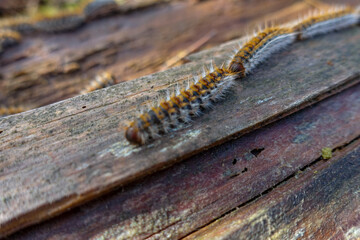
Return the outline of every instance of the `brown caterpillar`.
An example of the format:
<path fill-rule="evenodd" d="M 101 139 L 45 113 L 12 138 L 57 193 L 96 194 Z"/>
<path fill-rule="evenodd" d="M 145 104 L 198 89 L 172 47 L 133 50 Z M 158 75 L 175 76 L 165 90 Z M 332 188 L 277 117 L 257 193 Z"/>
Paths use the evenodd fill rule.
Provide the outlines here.
<path fill-rule="evenodd" d="M 8 29 L 21 33 L 30 33 L 36 30 L 33 28 L 34 20 L 28 17 L 22 17 L 16 16 L 18 17 L 5 18 L 1 20 L 0 21 L 0 29 Z"/>
<path fill-rule="evenodd" d="M 95 0 L 86 4 L 86 5 L 83 9 L 83 15 L 84 13 L 86 19 L 89 20 L 95 19 L 109 14 L 115 12 L 119 10 L 118 5 L 115 0 Z"/>
<path fill-rule="evenodd" d="M 131 143 L 141 145 L 158 138 L 165 133 L 175 130 L 190 122 L 192 118 L 200 114 L 202 109 L 207 109 L 217 100 L 223 97 L 225 92 L 231 87 L 237 77 L 242 78 L 247 75 L 261 63 L 271 56 L 272 54 L 293 43 L 297 37 L 301 39 L 309 37 L 350 26 L 360 21 L 360 13 L 347 8 L 330 12 L 313 17 L 305 20 L 293 27 L 274 27 L 268 28 L 260 32 L 243 45 L 236 53 L 229 62 L 228 66 L 224 68 L 212 68 L 208 71 L 203 73 L 202 77 L 186 89 L 178 90 L 176 95 L 169 96 L 166 100 L 161 101 L 158 106 L 153 107 L 149 110 L 141 115 L 127 127 L 125 134 L 126 139 Z"/>
<path fill-rule="evenodd" d="M 359 21 L 359 15 L 355 11 L 355 10 L 349 7 L 337 7 L 321 13 L 314 16 L 309 17 L 301 21 L 293 27 L 293 31 L 299 32 L 298 39 L 305 39 L 313 37 L 322 34 L 349 27 L 349 26 L 354 25 Z"/>
<path fill-rule="evenodd" d="M 39 31 L 52 33 L 63 32 L 72 30 L 76 29 L 82 25 L 83 25 L 85 21 L 85 17 L 83 15 L 77 14 L 72 14 L 64 13 L 66 14 L 62 14 L 55 17 L 38 17 L 38 19 L 34 25 L 34 28 Z"/>
<path fill-rule="evenodd" d="M 23 112 L 27 110 L 28 110 L 28 109 L 22 106 L 9 106 L 11 107 L 0 106 L 0 117 L 11 115 Z"/>
<path fill-rule="evenodd" d="M 95 79 L 88 84 L 80 93 L 81 94 L 85 94 L 94 91 L 98 89 L 104 88 L 115 84 L 115 77 L 111 74 L 107 72 L 103 72 L 95 77 Z"/>
<path fill-rule="evenodd" d="M 260 64 L 274 53 L 289 45 L 295 41 L 296 35 L 291 29 L 287 28 L 283 28 L 271 27 L 273 28 L 268 28 L 260 32 L 243 45 L 235 54 L 228 64 L 228 68 L 231 72 L 239 74 L 240 77 L 244 77 L 256 68 L 258 64 Z"/>
<path fill-rule="evenodd" d="M 223 98 L 225 93 L 234 83 L 235 75 L 224 68 L 211 67 L 210 70 L 204 71 L 204 72 L 201 78 L 196 78 L 194 83 L 190 85 L 190 83 L 186 89 L 178 89 L 176 94 L 170 96 L 165 100 L 160 101 L 159 105 L 151 108 L 150 110 L 140 115 L 137 120 L 133 121 L 126 130 L 125 135 L 126 139 L 131 143 L 141 145 L 158 138 L 162 135 L 170 131 L 180 128 L 185 124 L 190 122 L 192 118 L 197 116 L 201 113 L 202 109 L 208 109 L 215 102 Z"/>
<path fill-rule="evenodd" d="M 21 36 L 18 32 L 7 29 L 0 29 L 0 52 L 4 49 L 19 43 L 21 40 Z"/>

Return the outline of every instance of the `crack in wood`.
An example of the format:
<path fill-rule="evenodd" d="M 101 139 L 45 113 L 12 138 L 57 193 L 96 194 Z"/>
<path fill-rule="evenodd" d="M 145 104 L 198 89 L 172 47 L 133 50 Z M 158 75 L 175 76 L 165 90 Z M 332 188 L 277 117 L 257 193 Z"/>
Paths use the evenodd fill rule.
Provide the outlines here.
<path fill-rule="evenodd" d="M 313 161 L 299 169 L 299 171 L 293 173 L 284 179 L 273 186 L 269 188 L 252 198 L 247 201 L 228 211 L 217 218 L 211 221 L 204 225 L 203 225 L 188 233 L 180 239 L 184 239 L 189 236 L 203 228 L 204 228 L 210 225 L 215 222 L 220 220 L 228 215 L 241 208 L 249 204 L 254 202 L 260 198 L 263 197 L 271 192 L 277 188 L 281 185 L 286 184 L 289 180 L 293 179 L 297 176 L 298 172 L 303 172 L 309 169 L 313 166 L 322 161 L 327 161 L 323 159 L 321 155 Z M 360 135 L 345 143 L 343 144 L 334 148 L 332 152 L 341 151 L 347 152 L 346 151 L 346 149 L 351 147 L 352 146 L 360 143 Z"/>

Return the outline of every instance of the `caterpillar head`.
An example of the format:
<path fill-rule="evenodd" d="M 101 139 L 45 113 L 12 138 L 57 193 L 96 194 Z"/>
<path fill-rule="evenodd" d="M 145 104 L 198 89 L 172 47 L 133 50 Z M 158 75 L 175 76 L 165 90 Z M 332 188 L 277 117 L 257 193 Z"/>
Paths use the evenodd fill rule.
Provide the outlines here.
<path fill-rule="evenodd" d="M 128 141 L 133 144 L 141 145 L 145 143 L 144 141 L 145 141 L 136 124 L 132 123 L 131 123 L 129 127 L 128 126 L 125 132 L 125 136 Z"/>

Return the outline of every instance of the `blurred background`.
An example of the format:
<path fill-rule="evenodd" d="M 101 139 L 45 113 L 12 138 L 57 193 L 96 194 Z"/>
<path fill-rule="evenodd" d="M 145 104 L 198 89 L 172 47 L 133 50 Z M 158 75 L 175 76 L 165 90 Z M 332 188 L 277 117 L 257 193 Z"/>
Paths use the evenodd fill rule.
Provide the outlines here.
<path fill-rule="evenodd" d="M 105 72 L 109 73 L 113 76 L 115 84 L 126 81 L 186 63 L 184 58 L 188 55 L 252 33 L 265 23 L 284 23 L 296 20 L 304 16 L 310 11 L 325 9 L 334 4 L 345 4 L 353 6 L 360 4 L 358 0 L 317 1 L 313 0 L 166 0 L 100 0 L 101 9 L 90 0 L 0 0 L 0 30 L 25 19 L 28 23 L 35 24 L 42 21 L 50 28 L 74 23 L 70 16 L 84 16 L 83 22 L 65 31 L 56 32 L 33 30 L 21 32 L 16 44 L 2 49 L 0 53 L 0 107 L 22 106 L 26 109 L 47 105 L 77 95 L 98 76 Z M 86 8 L 88 13 L 84 15 Z"/>

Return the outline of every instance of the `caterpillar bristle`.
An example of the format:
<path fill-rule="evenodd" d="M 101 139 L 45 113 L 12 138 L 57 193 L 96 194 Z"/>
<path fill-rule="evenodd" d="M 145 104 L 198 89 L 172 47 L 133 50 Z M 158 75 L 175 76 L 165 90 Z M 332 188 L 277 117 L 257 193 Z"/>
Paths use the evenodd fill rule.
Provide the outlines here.
<path fill-rule="evenodd" d="M 85 94 L 96 90 L 110 86 L 115 84 L 116 81 L 114 76 L 111 73 L 107 72 L 103 72 L 103 73 L 96 75 L 95 79 L 91 81 L 88 85 L 86 85 L 84 89 L 80 91 L 80 94 Z"/>

